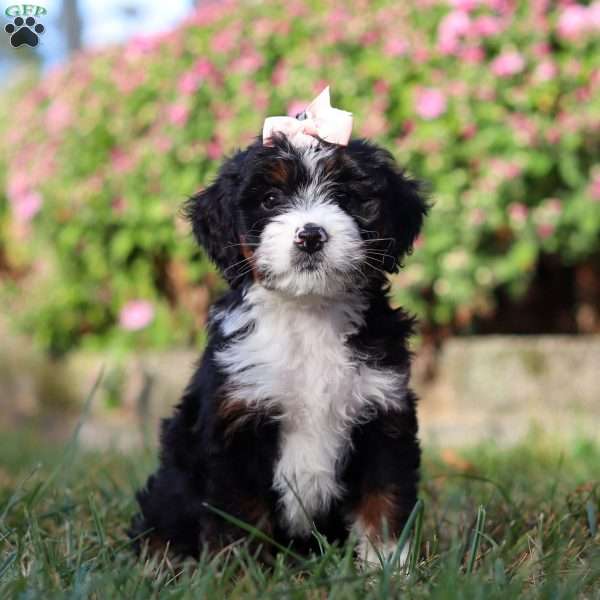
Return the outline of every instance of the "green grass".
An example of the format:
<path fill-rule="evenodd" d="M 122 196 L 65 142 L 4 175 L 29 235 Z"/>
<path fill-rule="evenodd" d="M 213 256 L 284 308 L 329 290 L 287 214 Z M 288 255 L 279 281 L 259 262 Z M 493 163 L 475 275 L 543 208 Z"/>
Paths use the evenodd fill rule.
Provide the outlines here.
<path fill-rule="evenodd" d="M 510 450 L 499 450 L 491 443 L 461 453 L 426 452 L 422 488 L 422 511 L 417 511 L 410 530 L 413 546 L 408 572 L 390 566 L 364 573 L 356 569 L 350 546 L 339 548 L 323 544 L 322 553 L 300 562 L 282 552 L 271 566 L 262 566 L 242 544 L 212 558 L 175 568 L 165 556 L 139 561 L 133 557 L 125 531 L 134 509 L 133 492 L 154 465 L 155 458 L 147 453 L 122 456 L 114 452 L 83 452 L 74 442 L 64 449 L 45 445 L 32 434 L 0 432 L 0 598 L 99 598 L 147 599 L 152 598 L 396 598 L 600 598 L 600 536 L 598 528 L 600 445 L 583 441 L 559 449 L 551 439 L 537 436 Z"/>

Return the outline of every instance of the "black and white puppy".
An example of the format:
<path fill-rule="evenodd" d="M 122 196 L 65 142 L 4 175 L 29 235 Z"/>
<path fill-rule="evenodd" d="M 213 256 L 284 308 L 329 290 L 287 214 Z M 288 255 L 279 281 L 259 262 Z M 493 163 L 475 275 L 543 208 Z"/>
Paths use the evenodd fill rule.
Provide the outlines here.
<path fill-rule="evenodd" d="M 396 272 L 420 230 L 427 208 L 416 183 L 404 175 L 388 152 L 364 140 L 353 140 L 345 147 L 320 142 L 317 147 L 299 148 L 277 135 L 269 147 L 258 141 L 226 161 L 214 183 L 188 201 L 187 210 L 195 235 L 230 284 L 232 290 L 213 306 L 209 321 L 209 341 L 200 364 L 173 416 L 162 424 L 160 466 L 137 496 L 142 512 L 134 519 L 133 534 L 148 538 L 152 546 L 168 543 L 175 554 L 197 556 L 203 551 L 216 551 L 245 533 L 212 510 L 212 506 L 262 530 L 277 541 L 305 552 L 312 547 L 314 527 L 332 541 L 343 541 L 351 532 L 358 538 L 358 558 L 372 563 L 391 550 L 416 500 L 420 458 L 414 395 L 409 387 L 410 354 L 407 346 L 414 320 L 389 304 L 387 274 Z"/>

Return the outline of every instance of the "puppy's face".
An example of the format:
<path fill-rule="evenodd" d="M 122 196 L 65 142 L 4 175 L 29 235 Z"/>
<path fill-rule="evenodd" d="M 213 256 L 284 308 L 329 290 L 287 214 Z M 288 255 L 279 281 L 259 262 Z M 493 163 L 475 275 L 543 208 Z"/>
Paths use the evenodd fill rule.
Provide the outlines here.
<path fill-rule="evenodd" d="M 190 199 L 186 208 L 196 236 L 233 287 L 251 278 L 268 288 L 293 296 L 311 296 L 334 297 L 342 292 L 382 285 L 386 273 L 397 271 L 402 256 L 409 250 L 420 229 L 427 206 L 419 195 L 416 183 L 405 178 L 396 166 L 390 154 L 364 141 L 352 141 L 346 148 L 323 143 L 315 148 L 296 148 L 284 138 L 276 138 L 271 148 L 257 142 L 227 161 L 223 166 L 216 181 L 208 188 Z"/>

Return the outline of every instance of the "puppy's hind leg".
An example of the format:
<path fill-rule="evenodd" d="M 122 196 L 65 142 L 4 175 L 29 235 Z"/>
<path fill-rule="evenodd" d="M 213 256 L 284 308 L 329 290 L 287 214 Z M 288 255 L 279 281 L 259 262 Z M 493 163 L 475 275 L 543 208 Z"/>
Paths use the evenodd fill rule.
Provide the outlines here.
<path fill-rule="evenodd" d="M 128 533 L 134 542 L 134 546 L 138 554 L 145 545 L 151 553 L 164 552 L 167 544 L 171 553 L 176 556 L 197 558 L 200 554 L 201 529 L 203 518 L 203 499 L 194 488 L 189 478 L 176 468 L 162 466 L 157 473 L 149 477 L 145 487 L 138 491 L 136 495 L 141 511 L 133 519 Z"/>

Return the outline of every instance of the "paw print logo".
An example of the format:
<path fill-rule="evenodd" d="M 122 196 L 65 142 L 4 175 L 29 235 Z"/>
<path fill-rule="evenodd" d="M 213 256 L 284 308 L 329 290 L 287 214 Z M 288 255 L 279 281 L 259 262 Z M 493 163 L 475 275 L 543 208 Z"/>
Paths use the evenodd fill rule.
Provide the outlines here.
<path fill-rule="evenodd" d="M 39 42 L 39 35 L 44 33 L 45 27 L 41 24 L 36 22 L 35 18 L 30 16 L 25 19 L 17 15 L 12 22 L 5 26 L 5 31 L 11 35 L 10 40 L 11 45 L 16 48 L 24 44 L 33 47 L 37 46 Z"/>

